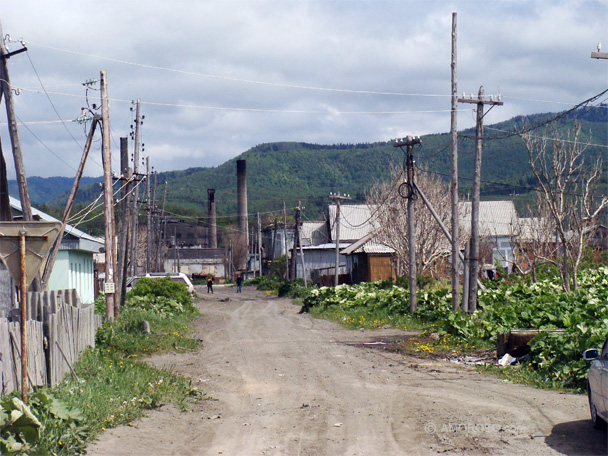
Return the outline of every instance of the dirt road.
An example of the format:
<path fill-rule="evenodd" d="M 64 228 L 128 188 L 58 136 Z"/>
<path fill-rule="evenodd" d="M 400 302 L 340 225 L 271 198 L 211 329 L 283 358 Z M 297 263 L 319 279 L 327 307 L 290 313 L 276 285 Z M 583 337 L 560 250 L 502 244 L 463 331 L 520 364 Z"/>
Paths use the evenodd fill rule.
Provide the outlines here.
<path fill-rule="evenodd" d="M 606 433 L 593 430 L 589 421 L 586 397 L 541 390 L 506 383 L 448 363 L 422 360 L 380 350 L 374 343 L 378 338 L 405 334 L 396 330 L 362 331 L 347 330 L 329 322 L 298 314 L 290 300 L 267 296 L 248 287 L 240 295 L 232 288 L 216 287 L 214 296 L 199 291 L 202 316 L 197 323 L 198 336 L 204 341 L 202 350 L 196 353 L 161 355 L 150 360 L 155 364 L 174 367 L 176 371 L 192 377 L 195 384 L 214 399 L 196 403 L 191 412 L 181 413 L 172 407 L 162 407 L 131 426 L 109 430 L 88 450 L 91 455 L 334 455 L 502 454 L 529 454 L 603 455 L 607 453 Z"/>

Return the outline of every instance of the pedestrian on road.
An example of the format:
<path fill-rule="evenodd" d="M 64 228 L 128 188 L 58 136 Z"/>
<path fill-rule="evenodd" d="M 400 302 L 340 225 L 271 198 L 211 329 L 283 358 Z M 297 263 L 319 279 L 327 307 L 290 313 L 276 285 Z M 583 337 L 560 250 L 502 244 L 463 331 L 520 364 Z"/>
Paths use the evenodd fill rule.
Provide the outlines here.
<path fill-rule="evenodd" d="M 207 292 L 213 294 L 213 287 L 212 289 L 213 283 L 213 276 L 209 276 L 207 279 Z"/>
<path fill-rule="evenodd" d="M 239 274 L 236 279 L 237 293 L 241 293 L 242 291 L 242 289 L 243 277 Z"/>

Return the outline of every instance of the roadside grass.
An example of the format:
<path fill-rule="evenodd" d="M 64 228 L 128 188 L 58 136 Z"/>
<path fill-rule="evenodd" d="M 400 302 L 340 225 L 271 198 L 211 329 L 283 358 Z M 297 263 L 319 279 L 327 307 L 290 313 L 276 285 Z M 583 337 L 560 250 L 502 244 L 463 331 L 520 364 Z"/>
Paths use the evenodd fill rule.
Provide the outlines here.
<path fill-rule="evenodd" d="M 165 315 L 153 311 L 127 307 L 123 311 L 119 319 L 114 322 L 107 322 L 97 330 L 96 341 L 98 345 L 126 356 L 134 354 L 149 354 L 174 350 L 179 352 L 195 350 L 200 345 L 197 340 L 190 337 L 192 320 L 199 315 L 198 309 L 176 314 L 170 314 L 170 318 Z M 144 320 L 150 323 L 151 333 L 143 332 L 142 324 Z"/>
<path fill-rule="evenodd" d="M 79 412 L 81 420 L 60 420 L 48 413 L 39 413 L 39 417 L 44 429 L 41 433 L 37 454 L 71 455 L 84 453 L 87 444 L 106 429 L 123 424 L 129 424 L 143 415 L 147 409 L 155 408 L 163 404 L 171 403 L 183 410 L 187 410 L 190 398 L 199 394 L 191 385 L 191 380 L 180 376 L 169 370 L 156 368 L 137 360 L 137 354 L 126 356 L 112 349 L 98 348 L 91 348 L 84 352 L 74 367 L 79 380 L 71 376 L 48 391 L 70 410 Z"/>
<path fill-rule="evenodd" d="M 576 393 L 582 393 L 580 389 L 564 387 L 560 382 L 548 377 L 543 378 L 539 377 L 538 372 L 532 366 L 530 362 L 516 365 L 503 367 L 490 364 L 475 366 L 477 371 L 488 375 L 492 375 L 506 382 L 522 384 L 535 387 L 541 389 L 546 389 L 555 390 L 563 392 Z"/>
<path fill-rule="evenodd" d="M 325 319 L 336 322 L 345 327 L 351 329 L 358 329 L 362 328 L 367 329 L 395 328 L 402 330 L 424 330 L 429 326 L 423 322 L 417 317 L 410 314 L 402 314 L 392 315 L 385 309 L 379 309 L 371 311 L 364 308 L 358 307 L 345 309 L 338 306 L 332 306 L 325 309 L 321 309 L 317 307 L 310 308 L 310 313 L 313 317 Z"/>
<path fill-rule="evenodd" d="M 201 399 L 205 396 L 191 384 L 191 379 L 179 375 L 171 370 L 152 367 L 140 358 L 158 352 L 196 350 L 200 342 L 193 338 L 191 323 L 200 314 L 189 298 L 180 302 L 166 296 L 151 295 L 148 288 L 146 297 L 131 295 L 131 303 L 122 309 L 121 316 L 113 321 L 105 321 L 96 333 L 96 347 L 85 350 L 73 367 L 77 377 L 69 373 L 63 382 L 51 388 L 40 388 L 31 394 L 30 409 L 40 422 L 40 438 L 29 446 L 14 446 L 12 452 L 2 448 L 1 454 L 71 455 L 86 454 L 86 445 L 108 428 L 131 423 L 143 415 L 146 410 L 170 403 L 186 411 L 193 400 Z M 146 333 L 142 326 L 143 319 L 150 323 L 151 333 Z M 7 400 L 19 397 L 15 391 Z M 0 441 L 0 447 L 5 436 L 3 431 Z"/>

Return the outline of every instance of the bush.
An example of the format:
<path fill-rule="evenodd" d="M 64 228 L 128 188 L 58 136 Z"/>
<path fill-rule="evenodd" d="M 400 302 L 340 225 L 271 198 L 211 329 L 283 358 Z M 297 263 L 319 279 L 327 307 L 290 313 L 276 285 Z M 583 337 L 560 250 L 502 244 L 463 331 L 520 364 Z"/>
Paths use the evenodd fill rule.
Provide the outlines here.
<path fill-rule="evenodd" d="M 194 307 L 192 299 L 186 284 L 172 281 L 169 277 L 157 278 L 147 278 L 145 277 L 140 279 L 132 290 L 127 293 L 126 300 L 139 305 L 143 305 L 144 300 L 138 299 L 132 299 L 137 297 L 146 299 L 150 306 L 160 309 L 166 309 L 175 307 L 177 311 L 192 310 Z M 175 301 L 183 307 L 178 307 L 171 303 L 166 299 Z"/>

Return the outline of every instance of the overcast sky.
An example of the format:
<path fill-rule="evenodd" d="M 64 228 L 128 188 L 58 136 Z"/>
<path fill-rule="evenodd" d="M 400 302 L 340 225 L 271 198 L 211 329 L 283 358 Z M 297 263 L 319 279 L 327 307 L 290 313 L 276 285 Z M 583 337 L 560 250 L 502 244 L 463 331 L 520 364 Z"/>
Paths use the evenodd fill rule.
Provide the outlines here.
<path fill-rule="evenodd" d="M 129 134 L 132 123 L 131 101 L 140 98 L 144 123 L 141 136 L 152 165 L 160 171 L 219 165 L 262 142 L 297 141 L 323 144 L 373 142 L 404 136 L 448 132 L 450 125 L 450 65 L 452 12 L 458 12 L 458 92 L 476 93 L 482 84 L 487 94 L 502 94 L 505 105 L 493 109 L 486 117 L 486 124 L 502 121 L 519 114 L 562 111 L 608 88 L 608 61 L 589 58 L 601 41 L 608 50 L 608 2 L 567 0 L 506 1 L 352 0 L 82 1 L 4 1 L 0 18 L 5 36 L 24 41 L 29 50 L 8 60 L 12 86 L 22 90 L 15 100 L 27 176 L 74 176 L 85 140 L 85 126 L 72 122 L 86 105 L 84 81 L 98 78 L 102 69 L 108 72 L 113 163 L 118 170 L 119 138 Z M 4 109 L 2 105 L 0 135 L 11 179 L 15 176 Z M 85 175 L 102 175 L 99 134 Z M 459 105 L 458 129 L 474 126 L 472 105 Z M 89 103 L 99 104 L 99 90 L 88 90 Z M 21 42 L 7 43 L 10 51 L 21 49 Z"/>

